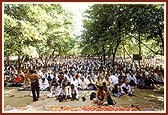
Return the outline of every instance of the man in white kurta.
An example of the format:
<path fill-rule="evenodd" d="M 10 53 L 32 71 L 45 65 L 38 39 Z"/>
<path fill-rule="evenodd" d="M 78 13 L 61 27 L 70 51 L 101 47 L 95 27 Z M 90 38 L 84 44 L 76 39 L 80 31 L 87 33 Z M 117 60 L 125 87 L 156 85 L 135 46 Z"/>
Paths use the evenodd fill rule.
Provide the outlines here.
<path fill-rule="evenodd" d="M 40 90 L 44 91 L 49 90 L 49 83 L 47 79 L 45 78 L 41 78 L 43 79 L 39 79 L 39 84 Z"/>

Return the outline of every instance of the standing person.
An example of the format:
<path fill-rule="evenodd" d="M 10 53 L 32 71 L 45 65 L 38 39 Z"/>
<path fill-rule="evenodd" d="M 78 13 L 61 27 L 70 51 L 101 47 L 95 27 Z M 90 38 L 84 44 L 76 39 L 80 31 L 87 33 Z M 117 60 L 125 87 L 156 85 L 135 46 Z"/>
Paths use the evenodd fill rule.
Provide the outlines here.
<path fill-rule="evenodd" d="M 29 73 L 27 77 L 29 78 L 29 79 L 31 83 L 31 88 L 33 97 L 33 101 L 37 101 L 39 97 L 40 88 L 39 87 L 39 82 L 38 81 L 39 77 L 36 73 L 35 75 L 35 71 L 33 70 L 29 70 L 30 75 Z"/>

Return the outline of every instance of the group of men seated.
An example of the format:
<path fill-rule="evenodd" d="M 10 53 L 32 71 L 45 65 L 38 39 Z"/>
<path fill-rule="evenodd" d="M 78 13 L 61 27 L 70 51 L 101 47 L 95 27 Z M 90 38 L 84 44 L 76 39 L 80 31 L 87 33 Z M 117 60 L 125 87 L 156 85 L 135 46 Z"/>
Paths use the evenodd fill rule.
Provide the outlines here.
<path fill-rule="evenodd" d="M 38 81 L 39 83 L 39 87 L 41 91 L 49 91 L 50 93 L 46 95 L 49 97 L 53 97 L 60 101 L 60 102 L 65 101 L 69 99 L 74 100 L 78 100 L 79 98 L 79 90 L 91 90 L 106 92 L 106 94 L 108 94 L 119 97 L 125 94 L 131 96 L 133 95 L 131 88 L 131 86 L 134 86 L 138 88 L 153 88 L 155 83 L 164 83 L 163 76 L 164 71 L 162 67 L 158 68 L 150 67 L 147 66 L 145 69 L 141 69 L 135 66 L 136 67 L 131 67 L 131 65 L 121 62 L 116 63 L 114 67 L 103 67 L 100 63 L 99 61 L 93 60 L 79 60 L 76 59 L 72 60 L 58 60 L 59 62 L 49 68 L 48 69 L 47 67 L 48 71 L 41 71 L 45 68 L 41 67 L 41 69 L 36 70 L 37 74 L 40 76 Z M 18 75 L 17 79 L 18 78 L 22 78 L 23 84 L 26 84 L 26 79 L 23 79 L 24 73 L 21 71 Z M 15 83 L 19 83 L 16 78 Z M 111 65 L 110 61 L 107 65 Z M 105 97 L 102 99 L 106 99 Z M 157 72 L 160 71 L 160 73 Z M 102 90 L 103 87 L 103 91 Z"/>
<path fill-rule="evenodd" d="M 93 100 L 94 103 L 100 105 L 106 104 L 110 105 L 114 105 L 117 103 L 112 99 L 111 95 L 112 97 L 110 90 L 106 90 L 109 88 L 103 86 L 99 86 L 98 90 L 96 92 L 92 92 L 92 94 L 90 96 L 90 100 Z M 117 84 L 116 83 L 112 90 L 113 97 L 114 96 L 119 96 L 117 97 L 124 95 L 133 96 L 132 89 L 131 91 L 131 86 L 129 84 L 129 80 L 125 80 L 125 82 L 120 86 Z"/>
<path fill-rule="evenodd" d="M 90 74 L 86 77 L 84 77 L 84 74 L 77 73 L 73 76 L 72 76 L 68 73 L 60 72 L 58 75 L 53 77 L 53 79 L 49 80 L 47 76 L 44 75 L 40 76 L 39 81 L 38 79 L 39 85 L 39 89 L 42 91 L 49 91 L 50 93 L 46 95 L 50 98 L 51 97 L 53 97 L 60 101 L 58 102 L 67 101 L 68 99 L 75 100 L 79 100 L 79 90 L 93 90 L 98 91 L 101 86 L 106 93 L 107 94 L 111 94 L 118 97 L 124 94 L 131 95 L 132 95 L 131 87 L 130 87 L 128 79 L 120 85 L 119 86 L 119 81 L 118 77 L 109 73 L 103 78 L 101 74 L 98 74 L 94 82 L 92 75 Z M 21 71 L 20 73 L 23 78 L 24 74 L 24 73 Z M 26 81 L 23 80 L 24 84 Z M 26 86 L 25 89 L 27 90 Z M 106 99 L 105 97 L 102 98 Z"/>
<path fill-rule="evenodd" d="M 103 91 L 101 92 L 105 92 L 105 96 L 103 93 L 103 99 L 106 99 L 106 94 L 107 95 L 111 95 L 118 96 L 118 97 L 125 94 L 131 96 L 133 96 L 132 92 L 131 87 L 129 84 L 129 80 L 127 78 L 120 86 L 119 83 L 119 78 L 114 75 L 113 75 L 108 76 L 107 74 L 105 78 L 102 78 L 102 76 L 98 74 L 98 75 L 95 81 L 94 82 L 91 75 L 86 76 L 88 77 L 87 78 L 83 77 L 78 73 L 73 77 L 68 74 L 63 74 L 63 72 L 59 72 L 61 73 L 57 76 L 59 77 L 55 77 L 50 81 L 49 90 L 50 88 L 50 93 L 46 95 L 49 97 L 54 97 L 61 102 L 62 101 L 67 101 L 67 99 L 75 100 L 79 100 L 79 90 L 91 90 L 98 91 L 102 89 Z M 59 79 L 61 78 L 62 80 Z"/>

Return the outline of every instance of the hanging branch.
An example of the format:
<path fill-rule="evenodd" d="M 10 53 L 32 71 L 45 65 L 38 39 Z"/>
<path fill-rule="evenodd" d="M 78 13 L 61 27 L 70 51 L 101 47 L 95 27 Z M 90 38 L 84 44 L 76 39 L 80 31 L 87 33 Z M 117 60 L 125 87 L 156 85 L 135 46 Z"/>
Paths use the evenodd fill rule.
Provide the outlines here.
<path fill-rule="evenodd" d="M 141 41 L 139 42 L 143 45 L 155 54 L 158 55 L 158 54 L 161 55 L 163 54 L 161 54 L 157 52 L 156 52 L 150 48 L 145 44 Z M 139 40 L 134 36 L 128 35 L 131 37 L 136 38 L 134 39 Z"/>
<path fill-rule="evenodd" d="M 126 50 L 124 46 L 123 45 L 124 49 L 124 50 L 127 54 L 127 55 L 134 61 L 132 62 L 136 64 L 134 60 L 133 60 L 131 56 Z"/>

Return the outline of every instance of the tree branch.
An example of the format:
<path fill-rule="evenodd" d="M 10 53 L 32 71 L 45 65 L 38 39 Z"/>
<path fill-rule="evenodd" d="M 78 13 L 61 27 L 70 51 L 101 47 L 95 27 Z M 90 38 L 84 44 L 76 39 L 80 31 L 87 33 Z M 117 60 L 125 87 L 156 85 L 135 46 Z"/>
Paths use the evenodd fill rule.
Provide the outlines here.
<path fill-rule="evenodd" d="M 162 54 L 161 54 L 157 52 L 156 52 L 150 48 L 145 44 L 141 41 L 140 41 L 142 45 L 143 45 L 155 54 L 158 55 L 159 54 L 160 55 L 164 55 Z M 134 39 L 139 40 L 134 36 L 128 35 L 131 37 L 136 38 Z"/>

